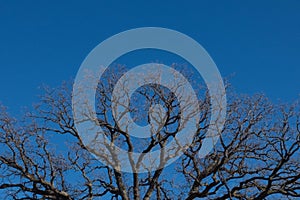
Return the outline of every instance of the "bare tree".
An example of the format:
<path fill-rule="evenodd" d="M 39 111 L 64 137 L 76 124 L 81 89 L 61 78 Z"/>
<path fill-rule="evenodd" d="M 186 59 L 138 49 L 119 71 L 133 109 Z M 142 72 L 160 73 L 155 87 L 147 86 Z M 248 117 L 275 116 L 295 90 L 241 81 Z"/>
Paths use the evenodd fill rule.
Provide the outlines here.
<path fill-rule="evenodd" d="M 143 155 L 137 160 L 130 160 L 133 173 L 126 173 L 119 169 L 109 167 L 103 162 L 97 161 L 101 154 L 92 155 L 75 128 L 71 102 L 71 86 L 65 82 L 61 87 L 53 89 L 47 87 L 40 103 L 36 106 L 34 111 L 26 113 L 23 119 L 14 119 L 7 113 L 5 108 L 1 107 L 0 124 L 0 180 L 0 190 L 2 198 L 11 199 L 144 199 L 193 199 L 197 198 L 210 199 L 295 199 L 300 197 L 300 130 L 299 107 L 297 103 L 290 105 L 274 105 L 263 95 L 248 96 L 235 94 L 228 89 L 228 97 L 227 116 L 224 127 L 220 132 L 221 136 L 216 146 L 204 159 L 197 156 L 210 123 L 210 98 L 208 94 L 199 99 L 200 114 L 198 127 L 191 144 L 173 164 L 166 166 L 167 162 L 177 155 L 178 151 L 169 152 L 161 151 L 159 168 L 155 170 L 149 166 L 143 165 Z M 163 106 L 166 111 L 165 122 L 157 133 L 146 139 L 137 139 L 130 136 L 130 132 L 124 131 L 112 117 L 111 98 L 115 84 L 122 74 L 122 70 L 117 71 L 121 73 L 107 73 L 97 88 L 97 120 L 107 137 L 118 146 L 127 150 L 129 160 L 133 152 L 141 152 L 146 153 L 156 149 L 165 147 L 176 135 L 180 130 L 181 108 L 177 97 L 169 90 L 156 84 L 150 84 L 138 89 L 127 111 L 131 113 L 135 121 L 144 125 L 150 123 L 153 118 L 149 117 L 148 112 L 152 105 L 159 104 Z M 116 165 L 120 164 L 119 156 L 113 150 L 109 158 L 102 155 L 101 159 L 112 162 Z M 140 168 L 147 169 L 145 173 L 138 173 Z"/>

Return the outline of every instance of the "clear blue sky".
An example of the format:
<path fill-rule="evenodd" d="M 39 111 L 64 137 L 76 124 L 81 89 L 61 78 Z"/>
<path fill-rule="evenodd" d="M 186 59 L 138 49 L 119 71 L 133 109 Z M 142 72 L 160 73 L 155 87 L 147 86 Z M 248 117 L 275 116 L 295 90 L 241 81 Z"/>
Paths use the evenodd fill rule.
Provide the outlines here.
<path fill-rule="evenodd" d="M 299 97 L 300 91 L 300 1 L 295 0 L 235 1 L 170 1 L 98 1 L 18 1 L 12 0 L 8 1 L 0 0 L 0 101 L 15 111 L 22 106 L 29 106 L 37 100 L 36 96 L 41 92 L 37 88 L 43 83 L 53 86 L 59 86 L 62 80 L 69 80 L 74 77 L 83 59 L 98 43 L 119 32 L 138 27 L 155 26 L 173 29 L 185 33 L 203 45 L 215 61 L 222 75 L 226 77 L 235 73 L 231 81 L 238 92 L 246 93 L 265 92 L 271 99 L 289 101 Z"/>

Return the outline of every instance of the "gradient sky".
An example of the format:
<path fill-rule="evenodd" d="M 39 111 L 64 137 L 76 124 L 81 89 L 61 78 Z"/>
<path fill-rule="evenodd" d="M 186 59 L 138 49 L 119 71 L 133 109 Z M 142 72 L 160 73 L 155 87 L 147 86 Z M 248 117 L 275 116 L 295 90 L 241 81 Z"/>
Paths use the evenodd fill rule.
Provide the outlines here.
<path fill-rule="evenodd" d="M 35 1 L 18 1 L 12 0 L 8 1 L 0 0 L 0 101 L 16 113 L 22 106 L 29 106 L 37 100 L 37 96 L 41 91 L 37 88 L 42 84 L 53 86 L 59 86 L 62 81 L 74 78 L 85 56 L 100 42 L 117 33 L 133 28 L 151 26 L 170 28 L 186 34 L 198 41 L 208 52 L 214 60 L 223 76 L 228 77 L 234 74 L 230 81 L 239 93 L 250 93 L 263 92 L 273 100 L 291 101 L 299 97 L 300 91 L 300 1 L 296 0 L 234 1 L 149 1 Z"/>

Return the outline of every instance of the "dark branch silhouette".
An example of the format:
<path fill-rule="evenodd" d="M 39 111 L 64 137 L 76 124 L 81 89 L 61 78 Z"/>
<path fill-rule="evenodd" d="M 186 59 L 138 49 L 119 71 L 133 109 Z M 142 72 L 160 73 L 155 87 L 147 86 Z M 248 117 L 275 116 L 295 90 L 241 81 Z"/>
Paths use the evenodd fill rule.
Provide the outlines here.
<path fill-rule="evenodd" d="M 176 152 L 161 151 L 160 169 L 154 170 L 149 166 L 143 166 L 144 157 L 130 161 L 133 172 L 137 172 L 141 167 L 149 170 L 145 173 L 126 173 L 109 167 L 95 158 L 87 149 L 83 143 L 75 127 L 72 114 L 70 85 L 66 84 L 56 89 L 45 88 L 45 95 L 41 97 L 41 102 L 36 106 L 34 111 L 26 113 L 23 119 L 15 119 L 9 115 L 4 107 L 1 108 L 0 121 L 0 191 L 3 197 L 9 199 L 98 199 L 102 198 L 127 200 L 132 199 L 193 199 L 198 198 L 213 199 L 296 199 L 300 197 L 300 116 L 298 104 L 288 105 L 273 105 L 264 95 L 245 96 L 235 94 L 228 89 L 228 103 L 226 120 L 224 128 L 220 132 L 221 136 L 216 146 L 206 157 L 201 159 L 197 156 L 208 128 L 210 116 L 210 104 L 208 95 L 199 100 L 200 110 L 199 128 L 191 145 L 178 160 L 169 166 L 165 167 L 167 161 L 175 156 Z M 166 122 L 158 133 L 146 139 L 134 140 L 129 133 L 121 129 L 111 115 L 111 94 L 119 75 L 110 75 L 98 86 L 97 103 L 97 110 L 98 122 L 112 142 L 127 150 L 130 160 L 132 152 L 142 152 L 146 153 L 158 148 L 162 148 L 175 137 L 180 128 L 180 107 L 177 99 L 172 92 L 155 84 L 142 87 L 136 92 L 133 104 L 127 109 L 138 123 L 150 123 L 150 118 L 147 113 L 151 105 L 159 103 L 167 110 Z M 103 155 L 102 159 L 120 164 L 119 157 L 113 151 L 110 158 Z M 137 110 L 134 105 L 139 105 Z M 143 101 L 138 100 L 143 97 Z"/>

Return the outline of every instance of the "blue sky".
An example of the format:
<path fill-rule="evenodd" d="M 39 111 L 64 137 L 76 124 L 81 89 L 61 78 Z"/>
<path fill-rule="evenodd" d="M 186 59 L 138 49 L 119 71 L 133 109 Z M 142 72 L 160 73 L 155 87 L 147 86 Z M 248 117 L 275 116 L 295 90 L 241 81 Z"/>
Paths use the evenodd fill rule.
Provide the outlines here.
<path fill-rule="evenodd" d="M 37 95 L 41 93 L 37 88 L 42 84 L 47 84 L 53 86 L 59 86 L 62 81 L 74 78 L 81 63 L 87 54 L 100 42 L 117 33 L 133 28 L 151 26 L 170 28 L 186 34 L 198 41 L 208 52 L 216 63 L 222 75 L 226 77 L 235 74 L 230 80 L 236 90 L 241 93 L 250 93 L 263 92 L 273 100 L 290 101 L 299 97 L 300 91 L 300 56 L 300 1 L 295 0 L 235 1 L 148 1 L 31 1 L 8 1 L 0 0 L 0 101 L 15 112 L 21 107 L 30 105 L 37 100 Z"/>

